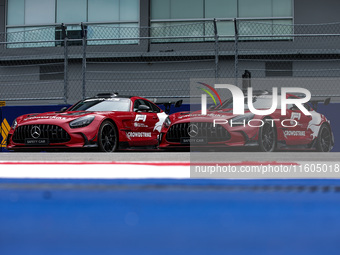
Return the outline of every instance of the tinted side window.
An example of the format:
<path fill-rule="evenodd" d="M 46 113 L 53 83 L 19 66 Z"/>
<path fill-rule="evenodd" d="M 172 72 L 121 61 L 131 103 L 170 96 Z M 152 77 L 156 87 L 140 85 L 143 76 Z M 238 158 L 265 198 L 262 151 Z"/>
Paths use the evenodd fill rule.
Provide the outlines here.
<path fill-rule="evenodd" d="M 149 106 L 152 111 L 152 112 L 157 113 L 159 113 L 161 111 L 160 108 L 157 107 L 157 106 L 150 102 L 145 100 L 143 100 L 147 106 Z"/>
<path fill-rule="evenodd" d="M 160 108 L 157 107 L 157 106 L 150 102 L 145 100 L 139 99 L 137 99 L 134 103 L 134 111 L 137 111 L 139 106 L 141 105 L 145 105 L 149 107 L 151 109 L 147 112 L 152 112 L 157 113 L 161 112 Z"/>
<path fill-rule="evenodd" d="M 311 111 L 311 107 L 308 103 L 304 103 L 303 106 L 309 111 Z"/>
<path fill-rule="evenodd" d="M 135 100 L 134 104 L 133 111 L 137 111 L 139 106 L 145 104 L 141 101 L 143 100 L 138 99 L 136 100 Z"/>
<path fill-rule="evenodd" d="M 151 104 L 153 108 L 153 111 L 157 113 L 160 113 L 161 111 L 161 109 L 157 106 L 153 104 Z"/>
<path fill-rule="evenodd" d="M 311 106 L 307 103 L 303 103 L 303 106 L 309 111 L 311 111 Z M 294 104 L 287 104 L 287 109 L 291 109 L 293 106 L 296 110 L 297 108 L 298 107 Z M 295 99 L 295 97 L 287 97 L 290 99 Z"/>

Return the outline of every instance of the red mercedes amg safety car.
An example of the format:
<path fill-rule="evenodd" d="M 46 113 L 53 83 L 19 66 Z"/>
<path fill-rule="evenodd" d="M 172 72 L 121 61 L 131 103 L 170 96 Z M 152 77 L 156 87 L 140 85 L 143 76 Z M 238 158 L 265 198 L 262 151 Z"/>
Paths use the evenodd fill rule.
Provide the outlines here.
<path fill-rule="evenodd" d="M 281 116 L 281 108 L 280 104 L 272 114 L 266 116 L 256 115 L 250 112 L 247 102 L 247 97 L 245 97 L 245 115 L 233 115 L 233 98 L 228 99 L 221 104 L 208 110 L 206 115 L 202 115 L 201 111 L 191 112 L 180 112 L 172 114 L 165 120 L 159 137 L 160 141 L 159 147 L 165 149 L 177 148 L 204 147 L 231 147 L 256 146 L 260 151 L 269 152 L 276 150 L 315 150 L 323 152 L 327 152 L 331 150 L 334 144 L 334 137 L 331 128 L 330 123 L 325 116 L 315 111 L 312 107 L 317 105 L 316 101 L 303 105 L 311 115 L 305 115 L 296 105 L 287 105 L 287 115 Z M 272 105 L 272 96 L 265 91 L 253 95 L 252 101 L 255 109 L 269 109 Z M 286 95 L 292 98 L 297 96 L 291 95 Z M 325 104 L 329 103 L 329 98 Z"/>
<path fill-rule="evenodd" d="M 141 97 L 121 96 L 117 94 L 102 93 L 94 97 L 85 99 L 66 109 L 56 112 L 26 114 L 15 119 L 13 123 L 7 139 L 7 150 L 37 149 L 42 150 L 50 149 L 81 148 L 97 148 L 101 151 L 106 152 L 112 152 L 123 148 L 144 146 L 145 147 L 158 145 L 158 136 L 161 130 L 162 124 L 168 115 L 160 109 L 157 105 L 146 99 Z"/>

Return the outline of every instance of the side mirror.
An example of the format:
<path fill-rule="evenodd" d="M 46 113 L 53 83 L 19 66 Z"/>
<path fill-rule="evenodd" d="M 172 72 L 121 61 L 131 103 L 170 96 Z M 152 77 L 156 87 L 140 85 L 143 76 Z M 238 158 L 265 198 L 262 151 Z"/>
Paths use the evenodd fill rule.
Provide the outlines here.
<path fill-rule="evenodd" d="M 146 105 L 139 105 L 138 107 L 138 111 L 149 111 L 150 109 L 150 107 Z"/>
<path fill-rule="evenodd" d="M 69 108 L 66 107 L 62 107 L 64 108 L 61 108 L 60 112 L 64 112 Z"/>

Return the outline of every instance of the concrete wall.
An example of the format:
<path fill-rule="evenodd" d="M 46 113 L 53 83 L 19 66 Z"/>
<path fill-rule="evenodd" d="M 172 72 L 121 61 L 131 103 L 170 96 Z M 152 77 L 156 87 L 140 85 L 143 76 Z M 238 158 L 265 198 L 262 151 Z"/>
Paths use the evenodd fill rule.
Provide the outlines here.
<path fill-rule="evenodd" d="M 340 1 L 336 0 L 324 0 L 322 1 L 318 0 L 294 0 L 294 18 L 295 24 L 314 24 L 321 23 L 340 22 L 339 12 L 340 6 Z M 141 26 L 149 26 L 149 21 L 150 13 L 149 0 L 140 0 L 140 22 Z M 5 6 L 6 0 L 0 0 L 0 32 L 5 32 Z"/>
<path fill-rule="evenodd" d="M 294 24 L 314 24 L 334 22 L 340 22 L 340 17 L 338 13 L 340 9 L 340 1 L 334 0 L 326 0 L 322 1 L 316 0 L 294 0 Z M 93 51 L 95 53 L 99 51 L 103 51 L 108 53 L 127 52 L 134 52 L 148 54 L 149 50 L 153 53 L 152 56 L 161 51 L 174 51 L 172 52 L 187 50 L 196 50 L 200 51 L 208 48 L 213 49 L 214 45 L 213 43 L 197 43 L 186 45 L 173 43 L 171 44 L 151 44 L 151 48 L 149 49 L 148 42 L 147 40 L 141 40 L 138 45 L 132 46 L 122 45 L 91 47 L 88 48 L 89 52 Z M 50 48 L 40 48 L 36 49 L 32 48 L 26 49 L 18 49 L 1 52 L 2 57 L 7 56 L 22 56 L 29 55 L 37 59 L 42 58 L 47 54 L 58 55 L 59 58 L 62 57 L 62 51 L 56 47 Z M 263 49 L 268 50 L 273 50 L 284 47 L 291 49 L 301 48 L 304 49 L 305 45 L 305 40 L 295 40 L 294 44 L 288 41 L 278 45 L 278 42 L 268 42 L 264 44 L 262 43 L 254 46 L 255 48 L 263 46 Z M 149 19 L 150 15 L 150 11 L 149 0 L 141 0 L 140 4 L 140 26 L 145 27 L 150 25 Z M 5 31 L 5 0 L 0 0 L 0 33 Z M 332 40 L 329 42 L 327 41 L 324 47 L 327 48 L 332 48 L 340 43 L 340 40 Z M 314 33 L 321 33 L 325 30 L 323 28 L 319 31 L 310 31 Z M 320 44 L 316 43 L 313 45 L 309 48 L 319 47 Z M 229 48 L 233 46 L 233 42 L 226 43 L 231 46 L 226 48 Z M 227 51 L 226 54 L 233 54 Z M 325 43 L 325 39 L 320 43 Z M 82 53 L 80 49 L 78 53 Z M 253 46 L 249 44 L 252 49 Z"/>
<path fill-rule="evenodd" d="M 294 20 L 295 24 L 313 24 L 326 23 L 339 22 L 340 20 L 339 12 L 340 8 L 340 1 L 336 0 L 322 0 L 324 1 L 316 0 L 294 0 Z"/>

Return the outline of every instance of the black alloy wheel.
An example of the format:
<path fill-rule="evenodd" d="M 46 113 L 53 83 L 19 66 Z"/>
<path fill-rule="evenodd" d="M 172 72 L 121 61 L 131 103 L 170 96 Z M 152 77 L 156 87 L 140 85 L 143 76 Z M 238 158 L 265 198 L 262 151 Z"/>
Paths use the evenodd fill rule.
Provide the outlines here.
<path fill-rule="evenodd" d="M 316 145 L 316 148 L 318 152 L 329 152 L 332 148 L 332 136 L 331 131 L 328 125 L 324 124 L 323 124 L 320 129 L 319 132 Z"/>
<path fill-rule="evenodd" d="M 99 131 L 98 138 L 98 142 L 99 150 L 103 152 L 113 152 L 117 150 L 118 146 L 118 139 L 116 127 L 109 121 L 104 121 L 101 125 Z"/>
<path fill-rule="evenodd" d="M 264 119 L 264 123 L 259 132 L 259 137 L 258 141 L 259 143 L 259 147 L 260 151 L 265 152 L 272 152 L 276 149 L 277 137 L 275 129 L 275 125 L 273 128 L 271 122 L 269 122 Z"/>

